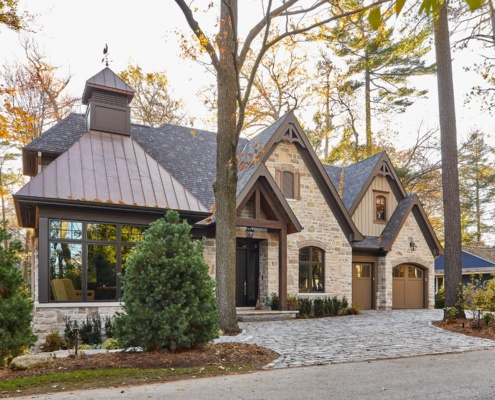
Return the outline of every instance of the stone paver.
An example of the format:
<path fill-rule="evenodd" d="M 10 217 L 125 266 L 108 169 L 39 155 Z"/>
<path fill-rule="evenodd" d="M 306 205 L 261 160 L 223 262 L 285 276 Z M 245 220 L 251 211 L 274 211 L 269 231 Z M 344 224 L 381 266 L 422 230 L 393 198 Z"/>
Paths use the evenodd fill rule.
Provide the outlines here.
<path fill-rule="evenodd" d="M 236 341 L 259 345 L 274 350 L 282 356 L 267 366 L 267 368 L 281 368 L 394 358 L 468 351 L 495 348 L 495 341 L 472 337 L 443 330 L 432 325 L 430 321 L 443 319 L 443 310 L 393 310 L 391 311 L 364 311 L 361 315 L 329 318 L 265 322 L 250 322 L 240 323 L 242 334 L 235 337 L 222 337 L 217 341 Z"/>

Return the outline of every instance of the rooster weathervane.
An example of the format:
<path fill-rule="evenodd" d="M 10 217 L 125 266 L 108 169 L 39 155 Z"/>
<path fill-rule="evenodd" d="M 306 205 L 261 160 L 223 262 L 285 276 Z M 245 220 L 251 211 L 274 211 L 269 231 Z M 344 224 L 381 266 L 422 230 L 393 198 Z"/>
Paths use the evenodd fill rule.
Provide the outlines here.
<path fill-rule="evenodd" d="M 107 68 L 109 65 L 109 61 L 108 57 L 109 57 L 108 49 L 108 45 L 106 43 L 105 46 L 103 50 L 103 56 L 104 54 L 102 61 L 101 60 L 102 64 L 104 61 Z"/>

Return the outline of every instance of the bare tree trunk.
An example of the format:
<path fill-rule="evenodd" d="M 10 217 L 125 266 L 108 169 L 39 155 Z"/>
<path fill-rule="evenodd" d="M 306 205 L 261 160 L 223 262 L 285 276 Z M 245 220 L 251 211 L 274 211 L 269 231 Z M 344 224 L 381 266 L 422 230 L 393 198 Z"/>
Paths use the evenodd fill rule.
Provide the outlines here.
<path fill-rule="evenodd" d="M 461 241 L 460 207 L 457 150 L 457 140 L 455 106 L 448 20 L 448 2 L 446 1 L 441 7 L 437 18 L 434 18 L 434 34 L 437 68 L 437 76 L 442 162 L 442 177 L 444 212 L 445 246 L 445 307 L 456 307 L 461 311 L 458 301 L 462 288 Z"/>
<path fill-rule="evenodd" d="M 372 141 L 371 118 L 371 81 L 369 65 L 368 66 L 369 60 L 369 55 L 367 49 L 365 52 L 365 65 L 366 63 L 365 72 L 365 111 L 366 117 L 365 115 L 366 133 L 366 155 L 371 157 L 372 147 Z"/>
<path fill-rule="evenodd" d="M 234 66 L 235 42 L 233 32 L 234 25 L 237 21 L 237 0 L 222 0 L 221 5 L 221 13 L 220 30 L 217 40 L 219 48 L 220 58 L 217 73 L 218 99 L 218 117 L 216 179 L 214 186 L 216 206 L 216 270 L 217 306 L 220 312 L 219 325 L 224 332 L 234 332 L 239 330 L 237 320 L 235 297 L 236 253 L 236 199 L 237 177 L 236 152 L 237 143 L 236 132 L 237 117 L 236 112 L 237 105 L 236 98 L 236 75 Z M 230 16 L 234 15 L 234 21 Z"/>

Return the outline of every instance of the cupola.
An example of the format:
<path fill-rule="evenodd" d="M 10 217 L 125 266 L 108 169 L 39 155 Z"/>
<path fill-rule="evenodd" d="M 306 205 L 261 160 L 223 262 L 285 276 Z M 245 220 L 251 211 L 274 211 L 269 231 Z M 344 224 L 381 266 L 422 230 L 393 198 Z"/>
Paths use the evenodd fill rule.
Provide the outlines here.
<path fill-rule="evenodd" d="M 82 103 L 88 106 L 86 113 L 86 127 L 87 131 L 94 130 L 130 136 L 130 126 L 131 120 L 129 103 L 132 101 L 135 91 L 114 73 L 110 68 L 106 67 L 96 75 L 86 81 L 85 87 L 82 99 Z"/>

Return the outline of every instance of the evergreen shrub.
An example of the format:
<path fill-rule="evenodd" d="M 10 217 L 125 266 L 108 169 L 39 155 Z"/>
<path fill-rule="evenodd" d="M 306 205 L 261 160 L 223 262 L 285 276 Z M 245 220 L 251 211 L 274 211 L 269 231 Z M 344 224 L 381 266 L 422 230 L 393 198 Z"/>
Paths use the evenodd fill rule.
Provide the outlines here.
<path fill-rule="evenodd" d="M 22 273 L 18 267 L 20 263 L 19 254 L 22 250 L 22 244 L 18 241 L 14 241 L 10 242 L 11 236 L 2 226 L 0 229 L 0 243 L 8 243 L 7 247 L 0 245 L 0 366 L 14 358 L 22 354 L 36 342 L 37 338 L 33 333 L 31 327 L 31 323 L 33 316 L 33 303 L 30 297 L 28 287 L 25 285 Z"/>
<path fill-rule="evenodd" d="M 218 336 L 218 313 L 215 306 L 214 282 L 208 273 L 209 269 L 203 257 L 203 241 L 193 241 L 190 233 L 191 227 L 185 221 L 181 223 L 178 212 L 170 211 L 164 217 L 152 223 L 145 232 L 143 241 L 139 242 L 126 261 L 125 272 L 122 276 L 123 300 L 123 313 L 117 313 L 114 322 L 114 334 L 124 348 L 139 347 L 146 351 L 163 350 L 172 350 L 202 346 Z"/>

